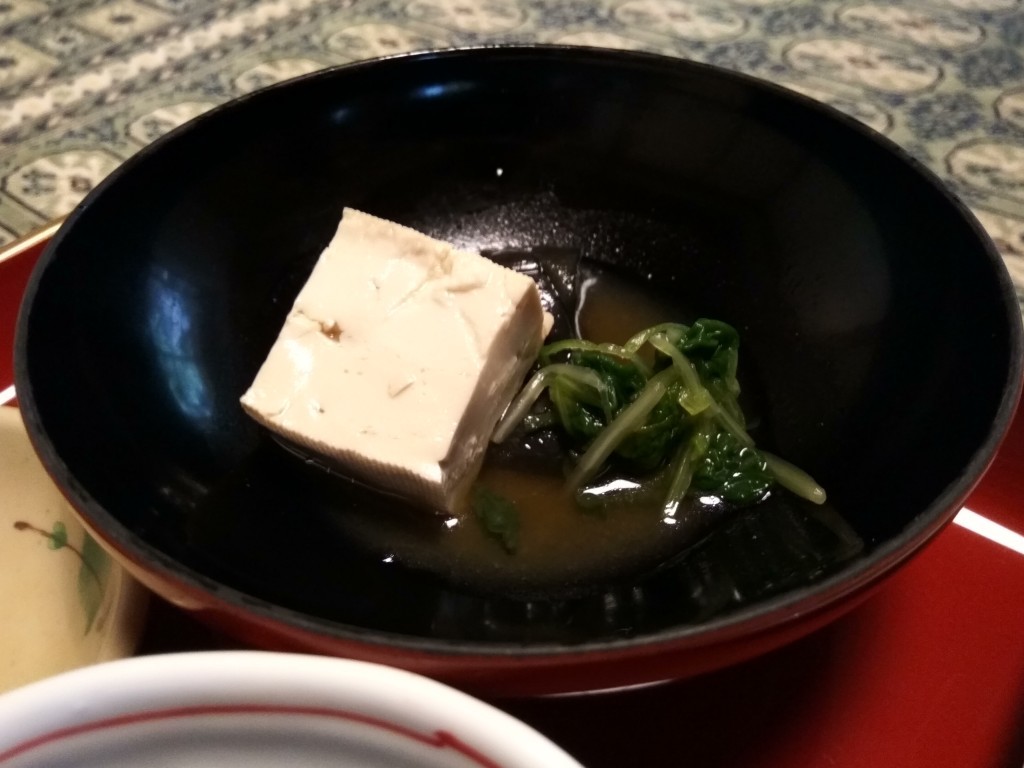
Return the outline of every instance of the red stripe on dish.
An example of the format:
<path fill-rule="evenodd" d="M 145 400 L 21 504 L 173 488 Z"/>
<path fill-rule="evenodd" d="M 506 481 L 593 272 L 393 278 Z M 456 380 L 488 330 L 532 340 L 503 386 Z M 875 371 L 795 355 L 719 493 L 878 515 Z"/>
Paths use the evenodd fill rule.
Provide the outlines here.
<path fill-rule="evenodd" d="M 452 749 L 482 768 L 503 768 L 500 764 L 480 752 L 451 732 L 442 729 L 429 733 L 424 733 L 381 719 L 350 711 L 327 708 L 272 705 L 227 704 L 182 707 L 140 712 L 108 718 L 60 729 L 31 739 L 0 753 L 0 764 L 41 747 L 52 745 L 62 740 L 78 736 L 137 724 L 201 716 L 264 714 L 291 716 L 319 717 L 352 722 L 386 731 L 404 738 L 438 749 Z"/>

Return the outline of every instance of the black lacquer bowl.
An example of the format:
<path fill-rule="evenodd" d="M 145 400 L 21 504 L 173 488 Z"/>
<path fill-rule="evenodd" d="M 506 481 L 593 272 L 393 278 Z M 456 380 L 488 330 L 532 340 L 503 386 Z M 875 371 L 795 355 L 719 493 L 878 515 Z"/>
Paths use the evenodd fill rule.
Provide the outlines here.
<path fill-rule="evenodd" d="M 745 659 L 805 634 L 857 604 L 949 522 L 994 455 L 1019 396 L 1021 325 L 1013 291 L 999 258 L 971 216 L 936 180 L 890 143 L 835 111 L 758 81 L 689 62 L 633 53 L 541 47 L 470 50 L 407 56 L 344 66 L 273 87 L 206 114 L 146 149 L 119 169 L 72 214 L 44 255 L 26 293 L 16 340 L 16 385 L 28 430 L 45 464 L 91 529 L 147 586 L 252 645 L 351 656 L 402 666 L 486 693 L 507 694 L 584 690 L 689 675 Z M 630 276 L 685 310 L 729 321 L 743 332 L 743 364 L 756 373 L 762 417 L 771 425 L 770 447 L 819 478 L 849 531 L 806 516 L 782 520 L 779 546 L 749 538 L 742 516 L 655 571 L 594 585 L 587 594 L 523 599 L 453 584 L 365 553 L 332 523 L 337 494 L 242 413 L 238 403 L 345 205 L 399 221 L 466 247 L 488 249 L 558 246 Z"/>

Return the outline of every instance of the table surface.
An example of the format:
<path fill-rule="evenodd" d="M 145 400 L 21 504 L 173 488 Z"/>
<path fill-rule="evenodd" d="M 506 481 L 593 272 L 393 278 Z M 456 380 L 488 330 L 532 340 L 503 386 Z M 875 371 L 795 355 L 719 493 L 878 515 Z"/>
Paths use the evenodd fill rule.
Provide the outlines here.
<path fill-rule="evenodd" d="M 930 167 L 970 206 L 997 245 L 1024 300 L 1024 11 L 1021 0 L 809 0 L 12 0 L 0 4 L 0 248 L 0 364 L 0 393 L 11 384 L 10 339 L 18 297 L 42 241 L 30 237 L 67 212 L 119 163 L 168 130 L 213 106 L 270 83 L 347 61 L 411 50 L 499 42 L 545 42 L 642 49 L 704 61 L 768 79 L 830 103 L 890 137 Z M 608 695 L 496 702 L 561 744 L 588 766 L 919 766 L 1022 766 L 1024 751 L 1024 612 L 1017 607 L 1024 587 L 1024 419 L 1020 417 L 996 464 L 959 518 L 867 604 L 826 629 L 766 657 L 694 680 Z M 143 653 L 233 645 L 165 603 L 154 601 Z"/>
<path fill-rule="evenodd" d="M 573 44 L 647 50 L 707 62 L 767 79 L 834 105 L 890 137 L 938 173 L 973 210 L 997 244 L 1024 297 L 1024 11 L 1021 0 L 539 0 L 9 0 L 0 4 L 0 248 L 67 213 L 90 189 L 127 157 L 179 124 L 216 105 L 265 85 L 322 68 L 369 57 L 430 48 L 515 42 Z"/>

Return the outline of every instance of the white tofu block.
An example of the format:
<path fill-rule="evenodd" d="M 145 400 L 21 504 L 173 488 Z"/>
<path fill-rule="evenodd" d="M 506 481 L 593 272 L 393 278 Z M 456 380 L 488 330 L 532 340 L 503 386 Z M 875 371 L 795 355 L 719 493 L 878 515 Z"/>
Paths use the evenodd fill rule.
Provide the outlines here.
<path fill-rule="evenodd" d="M 550 327 L 536 284 L 528 277 L 400 225 L 346 208 L 338 229 L 298 295 L 281 332 L 240 404 L 254 419 L 298 445 L 329 459 L 353 478 L 437 510 L 455 513 L 478 472 L 494 426 L 519 388 Z"/>

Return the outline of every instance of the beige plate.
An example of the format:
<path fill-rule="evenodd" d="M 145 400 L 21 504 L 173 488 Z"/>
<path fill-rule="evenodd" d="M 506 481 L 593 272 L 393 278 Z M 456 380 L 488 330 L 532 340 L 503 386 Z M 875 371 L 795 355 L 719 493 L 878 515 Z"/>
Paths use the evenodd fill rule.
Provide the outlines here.
<path fill-rule="evenodd" d="M 130 655 L 137 643 L 145 611 L 147 593 L 112 560 L 83 529 L 71 509 L 43 469 L 30 444 L 17 408 L 0 406 L 0 624 L 0 690 L 7 690 L 71 668 Z"/>

